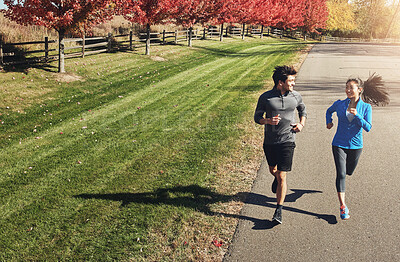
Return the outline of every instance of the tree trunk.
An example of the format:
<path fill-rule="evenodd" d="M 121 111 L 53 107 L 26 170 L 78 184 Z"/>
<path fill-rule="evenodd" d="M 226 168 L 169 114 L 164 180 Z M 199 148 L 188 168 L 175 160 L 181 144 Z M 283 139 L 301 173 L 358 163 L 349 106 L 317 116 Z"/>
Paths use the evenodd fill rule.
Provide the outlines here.
<path fill-rule="evenodd" d="M 66 30 L 62 29 L 59 32 L 59 63 L 58 72 L 61 73 L 65 73 L 65 55 L 64 51 L 65 47 L 64 43 L 65 31 Z"/>
<path fill-rule="evenodd" d="M 261 30 L 260 38 L 263 38 L 264 29 L 264 25 L 262 25 Z"/>
<path fill-rule="evenodd" d="M 245 23 L 243 23 L 242 34 L 242 40 L 244 40 L 245 34 Z"/>
<path fill-rule="evenodd" d="M 191 47 L 192 47 L 192 33 L 193 29 L 191 26 L 189 29 L 189 33 L 188 46 Z"/>
<path fill-rule="evenodd" d="M 397 17 L 398 12 L 399 14 L 400 8 L 400 1 L 399 1 L 396 9 L 391 20 L 391 22 L 390 22 L 386 33 L 385 38 L 389 38 L 390 33 L 395 17 Z"/>
<path fill-rule="evenodd" d="M 150 55 L 150 24 L 147 24 L 146 27 L 146 48 L 145 55 Z"/>
<path fill-rule="evenodd" d="M 223 29 L 224 23 L 221 24 L 220 37 L 220 41 L 223 41 Z"/>

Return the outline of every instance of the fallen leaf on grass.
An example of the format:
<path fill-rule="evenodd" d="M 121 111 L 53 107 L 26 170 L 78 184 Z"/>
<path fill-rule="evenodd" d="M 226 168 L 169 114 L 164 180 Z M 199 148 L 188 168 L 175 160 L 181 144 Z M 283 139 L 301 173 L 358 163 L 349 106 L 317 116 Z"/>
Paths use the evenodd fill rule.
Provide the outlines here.
<path fill-rule="evenodd" d="M 212 242 L 214 246 L 215 245 L 217 247 L 221 247 L 223 243 L 224 242 L 220 241 L 219 242 L 216 240 L 215 240 Z"/>

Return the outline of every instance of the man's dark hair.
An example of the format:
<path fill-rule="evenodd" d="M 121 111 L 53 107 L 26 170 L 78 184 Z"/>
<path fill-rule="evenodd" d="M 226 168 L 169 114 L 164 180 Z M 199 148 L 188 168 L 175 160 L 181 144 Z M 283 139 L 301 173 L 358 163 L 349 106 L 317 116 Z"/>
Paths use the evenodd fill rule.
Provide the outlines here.
<path fill-rule="evenodd" d="M 274 88 L 276 88 L 279 83 L 279 79 L 280 80 L 284 83 L 287 79 L 289 75 L 296 75 L 297 73 L 297 72 L 292 66 L 288 66 L 284 65 L 286 66 L 276 66 L 273 72 L 273 76 L 272 76 L 274 83 Z"/>

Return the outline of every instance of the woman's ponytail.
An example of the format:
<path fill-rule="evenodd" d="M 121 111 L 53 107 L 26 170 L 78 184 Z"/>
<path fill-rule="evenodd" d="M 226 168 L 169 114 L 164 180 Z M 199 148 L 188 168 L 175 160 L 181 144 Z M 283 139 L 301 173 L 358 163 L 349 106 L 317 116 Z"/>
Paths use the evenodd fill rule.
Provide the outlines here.
<path fill-rule="evenodd" d="M 380 106 L 384 106 L 389 104 L 390 101 L 388 93 L 381 76 L 376 74 L 377 73 L 373 73 L 367 80 L 362 83 L 360 83 L 360 85 L 363 89 L 362 96 L 363 101 L 364 101 L 372 105 Z"/>

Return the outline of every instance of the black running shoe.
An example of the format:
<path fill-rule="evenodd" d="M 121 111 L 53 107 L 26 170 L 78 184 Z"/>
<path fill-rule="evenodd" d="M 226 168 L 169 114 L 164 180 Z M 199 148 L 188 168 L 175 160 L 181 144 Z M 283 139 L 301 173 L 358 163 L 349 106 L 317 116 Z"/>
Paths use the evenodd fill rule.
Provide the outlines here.
<path fill-rule="evenodd" d="M 272 186 L 271 189 L 273 193 L 276 193 L 277 191 L 278 182 L 275 176 L 273 183 L 272 182 Z"/>
<path fill-rule="evenodd" d="M 276 223 L 282 224 L 282 211 L 278 209 L 276 209 L 272 220 L 278 222 Z"/>

